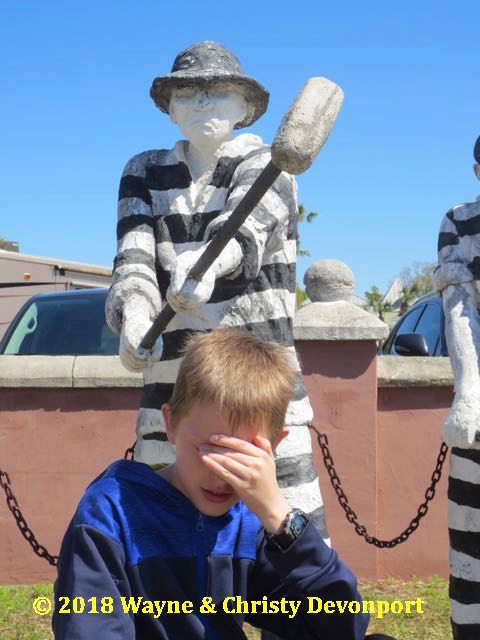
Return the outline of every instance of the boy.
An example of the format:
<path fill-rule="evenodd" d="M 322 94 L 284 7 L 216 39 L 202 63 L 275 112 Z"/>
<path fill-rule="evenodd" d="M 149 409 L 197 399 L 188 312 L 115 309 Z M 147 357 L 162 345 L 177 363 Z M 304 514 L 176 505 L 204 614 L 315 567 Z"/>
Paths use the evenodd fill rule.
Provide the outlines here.
<path fill-rule="evenodd" d="M 295 375 L 288 349 L 235 329 L 220 329 L 192 336 L 188 344 L 170 403 L 162 406 L 169 441 L 176 446 L 176 462 L 157 472 L 144 463 L 124 460 L 115 462 L 87 488 L 62 544 L 55 587 L 56 608 L 53 624 L 56 639 L 151 640 L 212 638 L 226 640 L 246 637 L 241 628 L 244 621 L 288 639 L 363 640 L 369 616 L 362 613 L 309 613 L 309 607 L 317 612 L 320 601 L 360 601 L 354 576 L 325 543 L 306 515 L 288 505 L 277 484 L 273 449 L 286 434 L 283 420 L 293 392 Z"/>

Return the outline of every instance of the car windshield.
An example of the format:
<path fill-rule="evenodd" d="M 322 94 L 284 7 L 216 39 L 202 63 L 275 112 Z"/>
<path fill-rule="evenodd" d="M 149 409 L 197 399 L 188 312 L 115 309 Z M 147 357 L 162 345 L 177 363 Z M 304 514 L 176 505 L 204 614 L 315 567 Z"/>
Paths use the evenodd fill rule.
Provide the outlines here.
<path fill-rule="evenodd" d="M 118 354 L 118 345 L 119 339 L 106 324 L 104 311 L 105 299 L 103 295 L 86 295 L 79 296 L 33 299 L 18 320 L 14 329 L 2 352 L 6 355 L 112 355 Z"/>

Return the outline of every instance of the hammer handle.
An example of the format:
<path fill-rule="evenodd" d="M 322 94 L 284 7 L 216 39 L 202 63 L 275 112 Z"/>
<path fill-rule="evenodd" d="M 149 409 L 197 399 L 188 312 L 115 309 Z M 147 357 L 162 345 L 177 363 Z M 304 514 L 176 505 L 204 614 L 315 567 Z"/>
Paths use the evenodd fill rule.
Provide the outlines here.
<path fill-rule="evenodd" d="M 275 181 L 281 172 L 270 160 L 225 222 L 219 229 L 207 246 L 205 250 L 188 274 L 187 279 L 193 279 L 199 282 L 207 270 L 219 256 L 227 244 L 235 235 L 248 216 Z M 176 314 L 170 305 L 166 303 L 139 345 L 145 349 L 151 349 L 158 338 Z"/>

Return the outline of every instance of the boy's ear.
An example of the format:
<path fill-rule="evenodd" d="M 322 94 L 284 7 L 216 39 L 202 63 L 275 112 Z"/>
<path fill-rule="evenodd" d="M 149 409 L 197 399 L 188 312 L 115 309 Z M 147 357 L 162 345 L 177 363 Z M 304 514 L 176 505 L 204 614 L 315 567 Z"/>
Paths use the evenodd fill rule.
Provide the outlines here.
<path fill-rule="evenodd" d="M 171 409 L 170 405 L 167 403 L 161 406 L 161 410 L 162 414 L 165 424 L 166 428 L 166 432 L 169 443 L 173 445 L 175 444 L 175 431 L 172 425 Z"/>
<path fill-rule="evenodd" d="M 272 447 L 274 451 L 275 450 L 282 440 L 288 436 L 289 432 L 288 428 L 287 427 L 283 427 L 276 437 L 272 443 Z"/>

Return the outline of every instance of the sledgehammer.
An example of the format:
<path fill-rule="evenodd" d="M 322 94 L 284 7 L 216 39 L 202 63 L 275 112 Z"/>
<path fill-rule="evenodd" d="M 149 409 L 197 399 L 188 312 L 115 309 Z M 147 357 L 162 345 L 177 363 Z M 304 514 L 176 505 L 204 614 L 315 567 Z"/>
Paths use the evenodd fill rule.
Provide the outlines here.
<path fill-rule="evenodd" d="M 332 128 L 343 101 L 343 92 L 339 86 L 323 77 L 314 77 L 307 81 L 284 117 L 278 130 L 271 148 L 271 159 L 231 214 L 210 242 L 204 252 L 188 274 L 187 279 L 193 279 L 199 282 L 205 273 L 239 229 L 248 216 L 277 178 L 282 171 L 295 175 L 302 173 L 308 169 L 324 144 Z M 141 342 L 141 348 L 150 349 L 176 313 L 167 302 Z"/>

